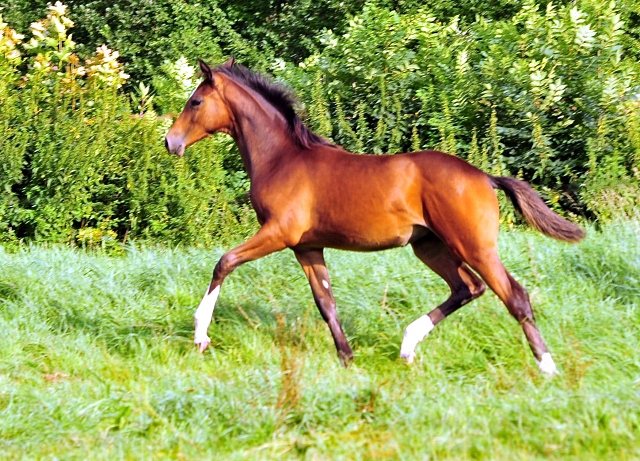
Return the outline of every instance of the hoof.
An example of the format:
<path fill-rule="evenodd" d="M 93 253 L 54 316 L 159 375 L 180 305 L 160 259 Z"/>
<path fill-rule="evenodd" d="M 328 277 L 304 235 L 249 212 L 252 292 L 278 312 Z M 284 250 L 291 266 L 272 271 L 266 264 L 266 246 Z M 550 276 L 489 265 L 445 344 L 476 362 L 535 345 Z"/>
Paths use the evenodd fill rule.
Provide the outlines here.
<path fill-rule="evenodd" d="M 550 377 L 558 374 L 558 371 L 554 361 L 550 353 L 546 353 L 542 354 L 540 361 L 536 360 L 536 362 L 542 373 Z"/>
<path fill-rule="evenodd" d="M 349 367 L 354 360 L 354 357 L 353 352 L 350 351 L 347 353 L 340 351 L 338 355 L 339 355 L 339 357 L 340 361 L 344 368 L 349 368 Z"/>
<path fill-rule="evenodd" d="M 195 339 L 194 342 L 197 349 L 200 353 L 205 353 L 203 352 L 207 349 L 211 342 L 209 337 L 205 337 L 207 338 L 199 339 Z"/>
<path fill-rule="evenodd" d="M 416 356 L 415 352 L 410 352 L 408 353 L 401 353 L 400 357 L 405 361 L 408 365 L 413 363 L 416 357 Z"/>

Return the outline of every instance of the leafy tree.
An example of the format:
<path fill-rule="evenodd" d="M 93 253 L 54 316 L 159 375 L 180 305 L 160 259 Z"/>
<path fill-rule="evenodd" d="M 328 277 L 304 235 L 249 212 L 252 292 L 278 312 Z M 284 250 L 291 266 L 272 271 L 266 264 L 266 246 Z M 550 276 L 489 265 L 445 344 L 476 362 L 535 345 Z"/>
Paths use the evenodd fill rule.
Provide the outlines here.
<path fill-rule="evenodd" d="M 297 64 L 322 48 L 319 31 L 330 29 L 339 34 L 343 33 L 348 25 L 349 19 L 360 12 L 365 0 L 346 1 L 342 0 L 309 0 L 253 1 L 243 0 L 239 1 L 219 0 L 219 7 L 226 12 L 235 29 L 248 43 L 252 43 L 262 53 L 267 52 L 278 58 Z"/>
<path fill-rule="evenodd" d="M 150 80 L 152 75 L 162 73 L 161 66 L 166 60 L 175 61 L 183 56 L 193 62 L 199 57 L 221 62 L 223 54 L 222 47 L 229 49 L 246 61 L 257 64 L 262 58 L 232 29 L 224 12 L 218 8 L 216 2 L 207 2 L 207 6 L 184 1 L 158 0 L 151 2 L 144 0 L 122 0 L 118 1 L 96 0 L 88 1 L 70 0 L 66 3 L 70 9 L 69 18 L 75 23 L 74 38 L 78 43 L 77 53 L 82 56 L 88 55 L 98 46 L 106 42 L 110 48 L 118 50 L 130 74 L 137 80 Z M 37 15 L 41 8 L 34 8 L 33 2 L 20 0 L 9 0 L 12 4 L 7 18 L 10 22 L 15 17 L 15 23 L 21 23 L 23 28 L 37 19 Z M 36 0 L 35 4 L 46 2 Z"/>
<path fill-rule="evenodd" d="M 183 56 L 193 63 L 199 56 L 213 62 L 221 62 L 224 55 L 233 55 L 251 67 L 264 69 L 277 58 L 298 62 L 319 49 L 318 31 L 330 27 L 341 33 L 348 22 L 349 15 L 359 12 L 364 0 L 345 3 L 338 0 L 311 1 L 305 0 L 276 2 L 270 1 L 227 1 L 194 3 L 183 0 L 89 0 L 67 0 L 70 11 L 69 18 L 77 24 L 73 37 L 80 45 L 77 51 L 82 57 L 105 42 L 111 49 L 117 49 L 134 80 L 150 80 L 153 75 L 163 74 L 162 65 L 167 61 L 174 62 Z M 8 0 L 4 17 L 19 30 L 26 30 L 47 4 L 47 0 Z"/>

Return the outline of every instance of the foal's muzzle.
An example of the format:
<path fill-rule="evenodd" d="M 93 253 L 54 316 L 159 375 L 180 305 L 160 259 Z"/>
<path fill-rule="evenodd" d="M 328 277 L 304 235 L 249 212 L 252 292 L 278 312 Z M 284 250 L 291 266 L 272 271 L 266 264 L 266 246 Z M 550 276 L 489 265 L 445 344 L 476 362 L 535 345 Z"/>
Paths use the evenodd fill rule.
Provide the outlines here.
<path fill-rule="evenodd" d="M 177 139 L 169 133 L 165 138 L 165 146 L 167 150 L 171 153 L 175 154 L 178 156 L 183 156 L 185 148 L 184 143 L 181 139 Z"/>

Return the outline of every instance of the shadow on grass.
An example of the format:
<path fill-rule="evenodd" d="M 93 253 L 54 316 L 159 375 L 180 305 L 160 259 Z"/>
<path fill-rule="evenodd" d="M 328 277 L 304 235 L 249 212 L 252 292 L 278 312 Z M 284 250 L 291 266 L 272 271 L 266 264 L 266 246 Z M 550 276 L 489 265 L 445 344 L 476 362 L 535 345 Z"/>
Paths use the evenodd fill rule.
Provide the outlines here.
<path fill-rule="evenodd" d="M 173 348 L 183 351 L 193 348 L 194 323 L 192 314 L 196 310 L 160 311 L 157 316 L 138 317 L 137 321 L 128 321 L 118 318 L 106 309 L 87 309 L 85 305 L 80 306 L 62 302 L 51 298 L 36 315 L 37 321 L 45 321 L 54 332 L 64 335 L 76 330 L 94 338 L 104 345 L 109 352 L 125 356 L 135 355 L 140 349 L 141 345 L 151 345 L 160 341 L 169 341 Z M 237 304 L 221 302 L 216 308 L 209 331 L 212 342 L 209 347 L 213 349 L 227 350 L 237 344 L 238 330 L 253 330 L 258 328 L 275 339 L 277 334 L 277 312 L 270 304 L 256 303 Z M 295 312 L 288 314 L 289 323 L 296 321 Z"/>

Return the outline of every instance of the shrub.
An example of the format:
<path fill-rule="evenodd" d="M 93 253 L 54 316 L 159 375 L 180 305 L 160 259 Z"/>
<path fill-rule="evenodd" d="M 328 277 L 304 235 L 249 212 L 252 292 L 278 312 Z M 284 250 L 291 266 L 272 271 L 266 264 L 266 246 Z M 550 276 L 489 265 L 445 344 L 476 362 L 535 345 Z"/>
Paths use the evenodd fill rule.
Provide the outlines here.
<path fill-rule="evenodd" d="M 286 5 L 276 15 L 263 5 L 212 3 L 205 6 L 165 0 L 150 2 L 141 0 L 76 2 L 72 16 L 60 2 L 48 7 L 48 19 L 32 23 L 29 39 L 0 24 L 0 240 L 31 239 L 82 243 L 84 234 L 116 232 L 119 243 L 131 237 L 189 243 L 238 238 L 256 228 L 247 201 L 248 179 L 231 140 L 219 136 L 191 147 L 186 157 L 178 160 L 165 152 L 161 141 L 171 121 L 155 113 L 177 114 L 198 80 L 193 65 L 198 55 L 217 63 L 231 50 L 249 67 L 267 69 L 298 90 L 312 129 L 355 152 L 391 153 L 434 147 L 463 157 L 490 173 L 516 175 L 530 181 L 546 194 L 552 207 L 607 220 L 618 211 L 628 215 L 638 210 L 640 154 L 639 20 L 636 0 L 620 5 L 601 0 L 558 5 L 530 0 L 515 4 L 514 15 L 491 5 L 507 5 L 501 0 L 489 3 L 471 2 L 476 10 L 488 5 L 487 18 L 448 17 L 443 11 L 401 1 L 394 10 L 384 2 L 353 3 L 344 11 L 361 12 L 347 21 L 332 0 L 312 4 L 303 0 Z M 10 0 L 6 12 L 26 25 L 33 20 L 28 9 L 45 3 Z M 298 22 L 308 13 L 328 10 L 336 21 L 336 29 L 310 34 L 310 29 L 328 24 L 319 19 Z M 148 85 L 127 77 L 127 73 L 152 76 Z M 74 31 L 74 41 L 68 31 L 74 25 L 70 17 L 82 23 Z M 259 25 L 265 13 L 271 22 Z M 102 38 L 123 55 L 102 44 Z M 311 53 L 299 66 L 294 63 Z"/>
<path fill-rule="evenodd" d="M 217 237 L 226 237 L 240 226 L 251 227 L 242 208 L 232 204 L 233 194 L 227 192 L 219 151 L 228 151 L 229 140 L 216 138 L 195 146 L 186 158 L 176 159 L 164 150 L 163 138 L 170 122 L 157 120 L 147 85 L 139 84 L 138 95 L 127 96 L 118 89 L 127 77 L 118 61 L 119 54 L 102 45 L 94 56 L 81 65 L 68 29 L 74 25 L 66 16 L 66 8 L 59 2 L 49 7 L 47 20 L 31 24 L 31 38 L 20 51 L 18 44 L 24 37 L 5 27 L 0 40 L 0 71 L 3 77 L 0 85 L 2 154 L 0 165 L 0 231 L 4 240 L 15 238 L 75 242 L 93 228 L 114 240 L 112 232 L 116 232 L 120 241 L 130 238 L 151 238 L 169 242 L 206 243 Z"/>

